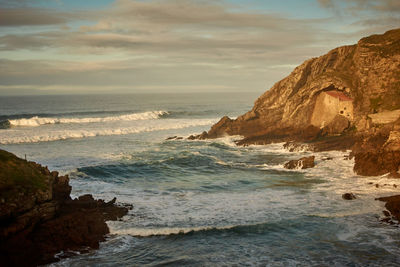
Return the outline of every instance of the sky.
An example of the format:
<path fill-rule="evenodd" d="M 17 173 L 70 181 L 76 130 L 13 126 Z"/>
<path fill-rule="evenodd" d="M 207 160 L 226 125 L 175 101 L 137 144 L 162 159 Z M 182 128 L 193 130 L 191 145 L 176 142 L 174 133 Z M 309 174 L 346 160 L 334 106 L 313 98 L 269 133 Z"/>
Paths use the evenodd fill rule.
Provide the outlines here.
<path fill-rule="evenodd" d="M 270 88 L 273 84 L 291 73 L 293 69 L 307 59 L 319 56 L 338 46 L 356 43 L 362 37 L 400 27 L 400 0 L 220 0 L 4 0 L 0 0 L 0 95 L 18 94 L 60 94 L 186 92 L 262 92 Z"/>

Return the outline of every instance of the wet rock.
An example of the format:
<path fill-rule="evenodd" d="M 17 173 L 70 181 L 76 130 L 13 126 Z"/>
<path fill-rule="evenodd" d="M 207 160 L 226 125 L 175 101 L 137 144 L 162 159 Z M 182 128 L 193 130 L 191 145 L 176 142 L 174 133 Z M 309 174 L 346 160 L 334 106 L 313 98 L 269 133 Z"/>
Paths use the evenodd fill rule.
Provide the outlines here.
<path fill-rule="evenodd" d="M 309 151 L 313 151 L 313 147 L 308 144 L 301 143 L 297 142 L 286 142 L 283 146 L 284 148 L 290 152 L 298 152 Z"/>
<path fill-rule="evenodd" d="M 284 167 L 288 169 L 303 169 L 312 168 L 315 166 L 314 159 L 315 161 L 315 156 L 312 156 L 308 157 L 304 157 L 297 160 L 292 160 L 286 163 L 285 163 Z"/>
<path fill-rule="evenodd" d="M 356 199 L 356 196 L 352 193 L 344 193 L 342 196 L 343 199 L 346 200 L 351 200 Z"/>
<path fill-rule="evenodd" d="M 20 159 L 8 152 L 0 150 L 0 197 L 1 201 L 0 210 L 0 266 L 35 266 L 52 262 L 58 260 L 53 256 L 59 252 L 68 250 L 83 251 L 89 248 L 99 248 L 99 243 L 109 231 L 105 221 L 118 219 L 127 214 L 129 207 L 116 206 L 116 198 L 108 202 L 101 200 L 96 200 L 90 195 L 84 195 L 72 200 L 70 196 L 71 189 L 68 176 L 59 176 L 58 172 L 50 172 L 47 167 Z"/>
<path fill-rule="evenodd" d="M 383 197 L 374 199 L 377 200 L 385 202 L 385 207 L 387 210 L 388 211 L 384 211 L 385 215 L 386 216 L 390 216 L 392 220 L 393 219 L 397 221 L 397 224 L 400 220 L 400 195 L 393 195 L 395 196 Z M 386 214 L 389 212 L 391 214 Z"/>
<path fill-rule="evenodd" d="M 202 140 L 208 139 L 208 133 L 205 131 L 203 131 L 198 137 L 197 135 L 197 139 Z"/>
<path fill-rule="evenodd" d="M 169 140 L 181 140 L 184 138 L 182 137 L 176 136 L 172 136 L 165 139 L 166 140 L 168 141 Z M 193 135 L 193 139 L 196 139 L 194 137 Z"/>

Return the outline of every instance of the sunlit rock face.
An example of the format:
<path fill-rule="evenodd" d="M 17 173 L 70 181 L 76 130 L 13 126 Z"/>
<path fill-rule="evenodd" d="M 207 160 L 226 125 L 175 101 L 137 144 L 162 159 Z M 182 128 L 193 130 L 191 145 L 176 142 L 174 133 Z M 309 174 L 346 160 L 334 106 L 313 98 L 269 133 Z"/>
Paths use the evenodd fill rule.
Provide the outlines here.
<path fill-rule="evenodd" d="M 362 39 L 354 45 L 339 47 L 320 57 L 309 59 L 299 66 L 287 77 L 277 83 L 256 100 L 254 107 L 248 112 L 234 120 L 226 118 L 221 122 L 213 126 L 208 133 L 209 139 L 226 135 L 241 135 L 245 137 L 257 136 L 281 129 L 304 129 L 312 125 L 320 127 L 327 124 L 338 114 L 348 118 L 352 125 L 360 125 L 364 129 L 368 129 L 368 122 L 365 121 L 368 114 L 399 109 L 400 105 L 400 29 L 395 29 L 380 35 L 373 35 Z M 320 104 L 329 99 L 333 100 L 331 106 L 321 106 Z M 327 92 L 331 92 L 337 96 L 333 96 Z"/>

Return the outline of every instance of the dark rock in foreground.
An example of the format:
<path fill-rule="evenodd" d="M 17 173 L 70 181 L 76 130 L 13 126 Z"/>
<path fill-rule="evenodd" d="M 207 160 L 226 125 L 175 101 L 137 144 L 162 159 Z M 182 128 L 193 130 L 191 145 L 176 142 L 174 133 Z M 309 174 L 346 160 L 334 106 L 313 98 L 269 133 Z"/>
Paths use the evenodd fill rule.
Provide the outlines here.
<path fill-rule="evenodd" d="M 109 202 L 94 199 L 91 195 L 85 195 L 73 200 L 70 197 L 71 188 L 68 176 L 58 176 L 58 172 L 52 172 L 38 164 L 20 159 L 8 152 L 0 150 L 0 266 L 34 266 L 56 261 L 55 254 L 61 251 L 71 250 L 76 251 L 87 251 L 88 247 L 94 249 L 99 248 L 99 243 L 109 231 L 105 220 L 115 220 L 127 214 L 129 208 L 116 206 L 115 199 Z"/>
<path fill-rule="evenodd" d="M 395 223 L 393 221 L 393 219 L 397 221 L 397 223 L 400 222 L 400 195 L 394 195 L 396 196 L 383 197 L 375 199 L 377 200 L 385 202 L 386 202 L 385 207 L 390 213 L 389 215 L 386 210 L 385 212 L 384 210 L 384 214 L 386 217 L 383 221 L 391 223 Z"/>
<path fill-rule="evenodd" d="M 297 160 L 292 160 L 288 162 L 284 165 L 285 168 L 290 169 L 303 169 L 312 168 L 315 166 L 314 159 L 315 161 L 315 156 L 312 156 L 308 157 L 304 157 Z"/>
<path fill-rule="evenodd" d="M 342 198 L 345 200 L 351 200 L 356 199 L 356 196 L 352 193 L 346 193 L 342 195 Z"/>

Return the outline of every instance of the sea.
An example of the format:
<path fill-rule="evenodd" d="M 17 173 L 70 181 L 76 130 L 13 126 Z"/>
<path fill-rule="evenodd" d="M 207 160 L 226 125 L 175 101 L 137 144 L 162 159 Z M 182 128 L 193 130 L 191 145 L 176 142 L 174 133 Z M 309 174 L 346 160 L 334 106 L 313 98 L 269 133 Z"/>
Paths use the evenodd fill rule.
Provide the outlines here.
<path fill-rule="evenodd" d="M 378 177 L 361 177 L 353 172 L 354 161 L 348 158 L 349 151 L 338 151 L 314 153 L 305 151 L 290 152 L 284 149 L 282 143 L 260 146 L 236 146 L 235 142 L 241 136 L 229 136 L 212 140 L 187 140 L 188 136 L 207 130 L 224 115 L 234 118 L 250 109 L 260 93 L 212 93 L 89 95 L 6 96 L 0 97 L 0 148 L 39 163 L 70 177 L 73 198 L 86 193 L 108 201 L 115 197 L 118 203 L 131 204 L 134 208 L 119 221 L 108 222 L 110 233 L 98 249 L 63 259 L 63 253 L 58 254 L 61 260 L 50 266 L 400 266 L 400 228 L 381 222 L 384 203 L 375 200 L 376 197 L 399 194 L 400 180 Z M 315 168 L 288 170 L 283 167 L 286 161 L 310 155 L 316 156 Z M 358 197 L 353 200 L 343 200 L 341 195 L 350 191 Z"/>

